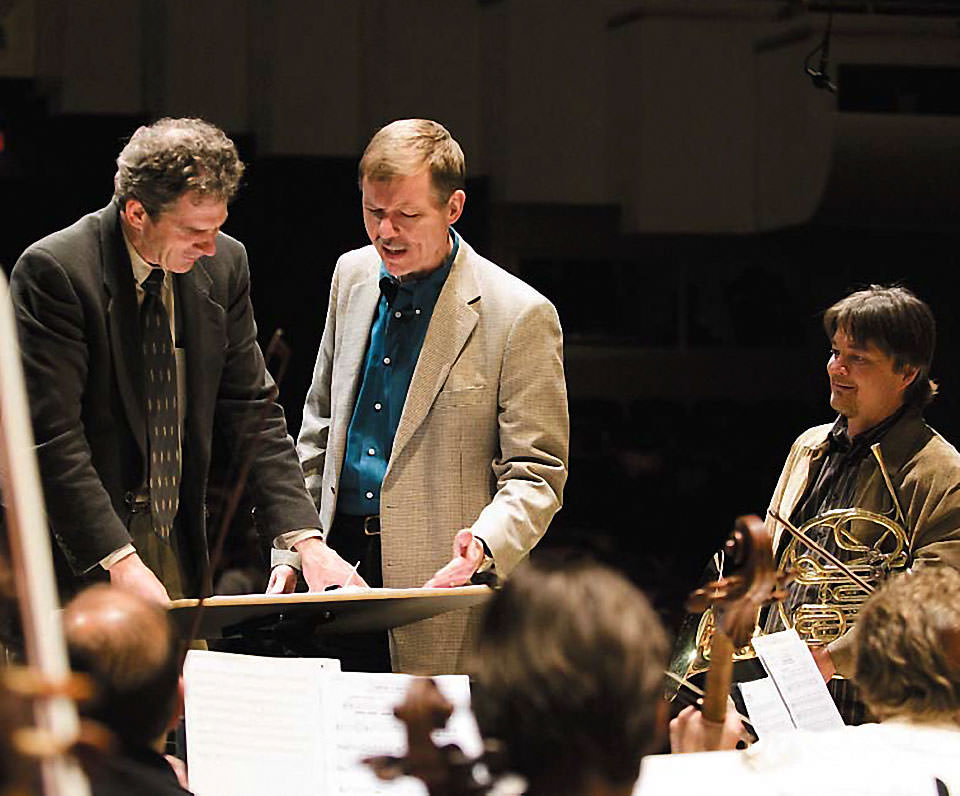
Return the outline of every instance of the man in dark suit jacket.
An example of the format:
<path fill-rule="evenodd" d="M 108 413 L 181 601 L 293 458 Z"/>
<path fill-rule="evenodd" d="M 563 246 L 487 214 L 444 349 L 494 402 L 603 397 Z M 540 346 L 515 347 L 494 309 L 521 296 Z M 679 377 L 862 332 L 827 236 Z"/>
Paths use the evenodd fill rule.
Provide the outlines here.
<path fill-rule="evenodd" d="M 106 579 L 158 601 L 211 591 L 205 519 L 206 487 L 215 425 L 239 456 L 256 444 L 248 482 L 262 533 L 284 548 L 284 535 L 319 527 L 318 515 L 308 494 L 277 395 L 259 349 L 249 291 L 249 269 L 243 244 L 219 231 L 244 170 L 232 141 L 216 127 L 197 119 L 165 119 L 137 130 L 119 156 L 113 201 L 104 208 L 30 246 L 14 266 L 11 283 L 38 456 L 62 593 L 68 594 L 90 579 Z M 149 345 L 142 342 L 148 291 L 154 312 L 170 327 L 163 371 L 174 384 L 170 423 L 160 429 L 155 419 Z M 160 445 L 158 432 L 179 434 L 171 449 Z M 158 474 L 154 456 L 167 462 L 162 478 Z M 173 511 L 160 519 L 164 502 Z"/>

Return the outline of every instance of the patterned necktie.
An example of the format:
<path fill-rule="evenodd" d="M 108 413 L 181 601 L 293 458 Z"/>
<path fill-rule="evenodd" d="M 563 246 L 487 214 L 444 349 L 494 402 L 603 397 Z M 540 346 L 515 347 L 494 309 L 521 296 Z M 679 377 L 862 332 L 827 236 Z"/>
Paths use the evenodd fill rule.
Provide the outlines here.
<path fill-rule="evenodd" d="M 143 284 L 144 298 L 141 310 L 141 320 L 149 453 L 149 480 L 151 515 L 155 533 L 163 539 L 168 539 L 177 513 L 181 470 L 177 400 L 177 376 L 175 352 L 171 335 L 169 318 L 161 296 L 164 274 L 162 269 L 154 268 Z"/>

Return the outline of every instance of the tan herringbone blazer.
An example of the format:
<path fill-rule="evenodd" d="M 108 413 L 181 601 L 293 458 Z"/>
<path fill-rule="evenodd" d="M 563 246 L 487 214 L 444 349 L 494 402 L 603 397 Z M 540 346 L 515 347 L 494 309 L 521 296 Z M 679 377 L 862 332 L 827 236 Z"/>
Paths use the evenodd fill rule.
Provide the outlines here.
<path fill-rule="evenodd" d="M 567 469 L 569 425 L 559 320 L 552 304 L 532 288 L 479 255 L 463 240 L 435 308 L 404 406 L 381 491 L 383 578 L 385 587 L 419 587 L 451 558 L 453 537 L 460 528 L 471 527 L 492 551 L 498 574 L 506 577 L 538 541 L 561 504 Z M 342 255 L 334 272 L 324 333 L 304 411 L 298 449 L 309 489 L 319 507 L 323 529 L 330 531 L 348 429 L 362 375 L 366 348 L 379 297 L 379 257 L 372 245 Z M 420 673 L 462 672 L 465 652 L 477 619 L 476 611 L 460 611 L 396 629 L 390 634 L 393 670 Z"/>

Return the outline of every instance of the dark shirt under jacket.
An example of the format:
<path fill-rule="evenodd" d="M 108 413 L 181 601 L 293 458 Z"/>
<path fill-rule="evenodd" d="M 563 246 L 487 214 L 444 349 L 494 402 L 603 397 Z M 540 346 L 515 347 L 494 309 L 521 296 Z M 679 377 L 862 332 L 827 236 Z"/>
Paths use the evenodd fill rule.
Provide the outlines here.
<path fill-rule="evenodd" d="M 812 468 L 816 473 L 807 492 L 798 503 L 790 520 L 798 527 L 815 516 L 836 508 L 846 508 L 852 506 L 853 496 L 855 492 L 857 471 L 862 461 L 869 456 L 871 446 L 879 441 L 904 412 L 904 407 L 880 423 L 850 439 L 847 432 L 847 419 L 841 415 L 830 432 L 827 452 L 819 463 L 813 463 Z"/>
<path fill-rule="evenodd" d="M 810 485 L 791 515 L 791 522 L 798 527 L 831 509 L 852 508 L 860 465 L 871 455 L 870 447 L 878 442 L 903 413 L 902 409 L 880 423 L 851 439 L 847 432 L 847 418 L 839 417 L 828 435 L 828 446 L 825 455 L 811 464 Z M 850 558 L 850 553 L 837 547 L 833 534 L 828 527 L 817 525 L 807 531 L 807 535 L 841 560 Z M 786 612 L 790 617 L 802 603 L 816 601 L 817 586 L 800 588 L 791 583 L 785 603 Z M 776 611 L 769 611 L 767 633 L 784 629 Z M 781 548 L 789 541 L 790 537 L 785 534 L 781 543 Z M 782 549 L 778 553 L 778 560 L 782 555 Z"/>
<path fill-rule="evenodd" d="M 380 299 L 370 333 L 362 380 L 348 431 L 344 461 L 340 477 L 337 509 L 340 514 L 371 515 L 379 513 L 380 491 L 410 384 L 438 298 L 459 249 L 459 236 L 450 228 L 451 252 L 440 267 L 423 277 L 400 280 L 388 273 L 382 263 L 380 267 Z"/>

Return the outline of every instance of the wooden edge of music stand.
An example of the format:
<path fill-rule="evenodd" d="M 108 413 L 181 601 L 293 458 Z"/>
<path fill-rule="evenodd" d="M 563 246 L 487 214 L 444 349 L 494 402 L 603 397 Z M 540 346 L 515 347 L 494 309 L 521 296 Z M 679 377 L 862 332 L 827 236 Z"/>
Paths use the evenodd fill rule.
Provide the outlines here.
<path fill-rule="evenodd" d="M 390 588 L 320 592 L 306 592 L 272 595 L 258 594 L 209 597 L 204 602 L 204 611 L 197 636 L 202 639 L 226 638 L 242 634 L 245 628 L 265 626 L 291 620 L 310 623 L 315 633 L 350 633 L 384 630 L 418 621 L 451 611 L 467 608 L 484 603 L 494 594 L 488 586 L 465 586 L 456 588 L 434 589 L 415 588 L 405 589 Z M 169 608 L 171 617 L 181 635 L 188 635 L 201 600 L 194 598 L 171 601 Z"/>

